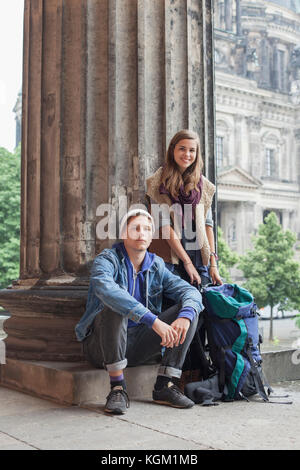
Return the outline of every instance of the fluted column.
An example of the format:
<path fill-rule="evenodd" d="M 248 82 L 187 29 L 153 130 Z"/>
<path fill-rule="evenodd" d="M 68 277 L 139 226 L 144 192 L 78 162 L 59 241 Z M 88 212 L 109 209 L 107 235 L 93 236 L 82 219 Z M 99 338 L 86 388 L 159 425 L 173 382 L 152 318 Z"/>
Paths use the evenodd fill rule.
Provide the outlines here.
<path fill-rule="evenodd" d="M 242 34 L 242 28 L 241 11 L 241 0 L 236 0 L 236 32 L 237 36 L 241 36 Z"/>
<path fill-rule="evenodd" d="M 41 85 L 42 29 L 42 16 L 43 14 L 42 3 L 35 1 L 30 6 L 29 2 L 25 2 L 24 13 L 24 46 L 23 69 L 23 90 L 22 139 L 22 173 L 21 196 L 21 255 L 20 259 L 21 269 L 21 276 L 28 272 L 34 277 L 40 274 L 39 264 L 40 244 L 40 163 L 41 150 L 40 148 L 41 122 Z M 26 222 L 32 214 L 32 220 L 30 224 Z M 29 61 L 31 65 L 29 69 Z"/>
<path fill-rule="evenodd" d="M 88 283 L 89 265 L 102 248 L 111 244 L 113 240 L 99 240 L 95 234 L 100 215 L 96 209 L 104 203 L 111 203 L 117 210 L 120 196 L 124 196 L 128 204 L 144 202 L 145 179 L 163 163 L 167 145 L 171 137 L 181 128 L 191 128 L 199 133 L 206 175 L 215 182 L 211 0 L 25 0 L 23 94 L 21 258 L 20 278 L 13 287 L 0 292 L 0 301 L 13 315 L 4 325 L 8 355 L 29 359 L 76 359 L 82 355 L 74 334 L 74 326 L 84 309 Z"/>
<path fill-rule="evenodd" d="M 295 167 L 295 171 L 293 175 L 293 180 L 298 182 L 297 183 L 300 185 L 300 128 L 296 128 L 295 130 L 294 128 L 295 146 L 295 158 L 296 162 Z"/>
<path fill-rule="evenodd" d="M 87 262 L 81 255 L 82 230 L 85 221 L 83 215 L 83 202 L 85 198 L 85 112 L 86 108 L 85 59 L 85 23 L 83 19 L 85 2 L 69 0 L 25 1 L 24 26 L 23 110 L 22 147 L 22 208 L 21 231 L 21 261 L 20 280 L 41 278 L 66 273 L 77 274 Z"/>
<path fill-rule="evenodd" d="M 249 170 L 252 175 L 257 178 L 261 178 L 262 164 L 259 157 L 260 155 L 260 139 L 261 119 L 256 116 L 249 116 L 246 120 L 248 125 L 249 145 Z"/>
<path fill-rule="evenodd" d="M 228 31 L 232 31 L 232 0 L 224 0 L 225 19 L 225 29 Z"/>

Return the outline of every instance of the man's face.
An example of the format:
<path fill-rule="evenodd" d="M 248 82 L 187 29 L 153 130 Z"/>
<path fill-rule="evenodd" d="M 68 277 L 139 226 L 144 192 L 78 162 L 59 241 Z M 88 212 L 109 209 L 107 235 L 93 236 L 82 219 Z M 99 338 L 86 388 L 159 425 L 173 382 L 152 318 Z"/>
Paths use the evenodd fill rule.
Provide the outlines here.
<path fill-rule="evenodd" d="M 152 226 L 151 222 L 147 217 L 143 215 L 139 215 L 131 218 L 127 226 L 127 229 L 124 235 L 124 244 L 126 249 L 128 247 L 134 250 L 141 251 L 145 251 L 149 246 L 152 240 Z"/>

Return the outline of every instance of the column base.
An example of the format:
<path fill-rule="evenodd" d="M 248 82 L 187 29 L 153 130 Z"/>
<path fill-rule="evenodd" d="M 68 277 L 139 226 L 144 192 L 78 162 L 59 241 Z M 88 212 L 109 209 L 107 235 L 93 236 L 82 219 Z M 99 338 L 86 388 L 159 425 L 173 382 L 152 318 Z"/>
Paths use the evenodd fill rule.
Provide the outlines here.
<path fill-rule="evenodd" d="M 84 312 L 87 298 L 87 287 L 72 286 L 56 287 L 51 288 L 5 289 L 0 291 L 0 304 L 12 315 L 3 323 L 3 330 L 7 336 L 4 341 L 6 346 L 6 357 L 11 359 L 46 361 L 71 361 L 76 362 L 84 360 L 81 343 L 77 341 L 74 328 Z"/>

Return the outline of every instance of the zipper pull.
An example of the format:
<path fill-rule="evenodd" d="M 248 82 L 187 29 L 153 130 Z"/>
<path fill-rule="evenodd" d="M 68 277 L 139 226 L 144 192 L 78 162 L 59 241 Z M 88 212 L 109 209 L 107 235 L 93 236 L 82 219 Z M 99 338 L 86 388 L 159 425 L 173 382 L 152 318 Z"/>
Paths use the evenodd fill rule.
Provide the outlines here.
<path fill-rule="evenodd" d="M 130 295 L 134 296 L 135 290 L 135 289 L 137 274 L 135 270 L 133 272 L 133 285 L 132 294 Z"/>

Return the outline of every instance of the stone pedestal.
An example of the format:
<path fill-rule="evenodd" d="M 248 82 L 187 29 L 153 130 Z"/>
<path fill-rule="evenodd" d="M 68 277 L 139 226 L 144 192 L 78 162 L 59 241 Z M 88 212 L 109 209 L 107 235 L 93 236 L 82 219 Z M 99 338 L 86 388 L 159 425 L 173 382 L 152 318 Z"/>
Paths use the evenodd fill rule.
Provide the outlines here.
<path fill-rule="evenodd" d="M 104 406 L 110 387 L 106 371 L 92 368 L 87 362 L 79 362 L 31 361 L 8 359 L 6 366 L 0 365 L 0 383 L 4 386 L 57 402 L 69 405 L 80 405 L 85 406 L 98 404 Z M 300 356 L 300 351 L 291 349 L 282 351 L 262 353 L 264 372 L 271 386 L 277 382 L 299 380 L 300 376 L 299 360 Z M 131 399 L 151 399 L 153 387 L 158 372 L 158 365 L 146 365 L 125 369 L 125 375 L 128 393 Z"/>
<path fill-rule="evenodd" d="M 7 358 L 46 361 L 78 361 L 83 359 L 80 344 L 76 341 L 74 327 L 84 311 L 88 285 L 89 267 L 96 254 L 115 241 L 96 238 L 96 227 L 100 219 L 96 208 L 109 202 L 117 211 L 120 196 L 125 197 L 128 207 L 133 203 L 144 202 L 145 179 L 163 163 L 167 145 L 171 137 L 181 128 L 190 128 L 199 133 L 207 177 L 214 182 L 214 123 L 211 1 L 183 0 L 25 0 L 24 21 L 24 41 L 22 139 L 21 250 L 20 278 L 11 287 L 0 292 L 0 304 L 12 315 L 4 324 Z"/>
<path fill-rule="evenodd" d="M 104 403 L 109 392 L 110 386 L 106 371 L 93 368 L 86 362 L 27 361 L 23 360 L 8 359 L 6 366 L 0 365 L 0 384 L 9 388 L 25 392 L 32 395 L 69 405 L 83 405 L 89 403 Z M 147 365 L 125 369 L 125 377 L 127 386 L 127 390 L 131 399 L 151 398 L 153 389 L 158 369 L 157 365 Z"/>
<path fill-rule="evenodd" d="M 25 359 L 55 361 L 78 361 L 83 360 L 81 344 L 77 340 L 74 333 L 74 327 L 81 317 L 85 307 L 87 292 L 85 288 L 68 286 L 59 288 L 21 289 L 16 290 L 10 289 L 1 292 L 1 302 L 11 314 L 10 318 L 6 320 L 3 327 L 7 336 L 5 340 L 6 350 L 6 357 L 18 359 Z"/>

